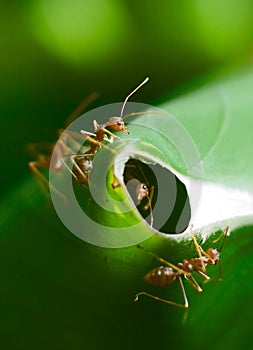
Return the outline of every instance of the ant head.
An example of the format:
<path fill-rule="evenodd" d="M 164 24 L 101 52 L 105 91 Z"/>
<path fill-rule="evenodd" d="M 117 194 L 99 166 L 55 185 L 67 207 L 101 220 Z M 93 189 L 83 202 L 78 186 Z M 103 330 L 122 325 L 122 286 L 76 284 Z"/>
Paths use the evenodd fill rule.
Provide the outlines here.
<path fill-rule="evenodd" d="M 220 256 L 220 252 L 215 248 L 209 248 L 206 252 L 206 253 L 208 256 L 209 257 L 213 260 L 215 264 L 219 262 Z"/>
<path fill-rule="evenodd" d="M 128 129 L 126 127 L 122 117 L 119 117 L 115 116 L 110 118 L 107 124 L 107 128 L 108 127 L 113 130 L 116 131 L 126 132 L 129 133 Z"/>
<path fill-rule="evenodd" d="M 149 190 L 147 185 L 143 183 L 139 183 L 136 187 L 136 191 L 137 201 L 138 205 L 140 203 L 142 199 L 149 196 Z"/>

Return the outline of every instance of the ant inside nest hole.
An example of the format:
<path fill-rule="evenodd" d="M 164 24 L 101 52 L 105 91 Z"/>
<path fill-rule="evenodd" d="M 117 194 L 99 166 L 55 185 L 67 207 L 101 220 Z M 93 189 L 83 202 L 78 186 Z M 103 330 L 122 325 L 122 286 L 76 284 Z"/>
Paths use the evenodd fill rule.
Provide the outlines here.
<path fill-rule="evenodd" d="M 130 158 L 126 163 L 123 176 L 126 187 L 138 210 L 145 220 L 153 227 L 163 233 L 177 234 L 182 232 L 188 227 L 191 217 L 191 211 L 188 194 L 185 185 L 173 173 L 157 164 L 156 165 L 150 164 L 149 165 L 137 159 Z"/>

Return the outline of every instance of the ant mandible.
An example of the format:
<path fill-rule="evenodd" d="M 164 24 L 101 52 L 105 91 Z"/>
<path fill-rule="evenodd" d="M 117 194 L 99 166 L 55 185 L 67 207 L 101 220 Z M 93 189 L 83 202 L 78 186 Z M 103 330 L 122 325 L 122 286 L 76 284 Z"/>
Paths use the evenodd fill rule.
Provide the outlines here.
<path fill-rule="evenodd" d="M 145 295 L 151 298 L 164 303 L 173 305 L 182 308 L 188 308 L 189 306 L 181 275 L 182 276 L 186 277 L 192 285 L 200 293 L 202 289 L 194 278 L 191 272 L 194 271 L 204 278 L 206 281 L 211 279 L 205 272 L 206 265 L 215 265 L 220 262 L 220 253 L 224 246 L 226 238 L 229 234 L 229 226 L 227 226 L 219 237 L 213 242 L 216 243 L 223 235 L 223 239 L 219 249 L 214 248 L 210 248 L 206 251 L 203 250 L 201 246 L 197 242 L 196 238 L 193 234 L 193 240 L 197 251 L 200 257 L 189 259 L 184 259 L 182 263 L 180 263 L 176 266 L 153 253 L 140 246 L 137 246 L 154 257 L 160 262 L 167 266 L 161 266 L 152 270 L 145 275 L 145 280 L 151 284 L 157 286 L 166 286 L 172 284 L 176 280 L 179 282 L 180 288 L 183 295 L 184 304 L 181 304 L 152 295 L 146 292 L 141 292 L 137 293 L 134 300 L 138 301 L 140 295 Z M 221 270 L 220 268 L 219 279 L 221 281 Z"/>

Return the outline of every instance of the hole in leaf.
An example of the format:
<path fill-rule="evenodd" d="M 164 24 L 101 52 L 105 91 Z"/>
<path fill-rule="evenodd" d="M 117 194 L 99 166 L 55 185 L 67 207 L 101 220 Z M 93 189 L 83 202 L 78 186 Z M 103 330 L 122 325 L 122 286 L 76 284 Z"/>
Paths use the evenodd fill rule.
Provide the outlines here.
<path fill-rule="evenodd" d="M 153 227 L 163 233 L 177 234 L 182 232 L 188 227 L 191 216 L 191 211 L 188 194 L 185 185 L 170 171 L 158 165 L 147 164 L 137 159 L 130 158 L 127 163 L 126 163 L 123 176 L 124 176 L 124 181 L 128 191 L 141 215 L 150 224 L 153 220 Z"/>

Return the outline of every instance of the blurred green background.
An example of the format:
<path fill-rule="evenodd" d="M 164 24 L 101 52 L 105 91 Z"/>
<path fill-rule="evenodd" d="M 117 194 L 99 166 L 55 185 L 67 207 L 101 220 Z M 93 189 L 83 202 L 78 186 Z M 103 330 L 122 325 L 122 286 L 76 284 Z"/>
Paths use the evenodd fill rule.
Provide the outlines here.
<path fill-rule="evenodd" d="M 57 128 L 62 127 L 67 116 L 82 99 L 93 91 L 97 91 L 100 95 L 97 105 L 121 101 L 131 89 L 146 76 L 150 76 L 151 82 L 131 99 L 139 102 L 154 103 L 166 96 L 171 97 L 181 92 L 176 88 L 204 76 L 212 76 L 234 66 L 251 62 L 253 49 L 253 0 L 216 1 L 186 0 L 177 1 L 160 0 L 155 2 L 147 1 L 97 0 L 90 1 L 42 0 L 14 1 L 0 3 L 1 63 L 1 91 L 0 95 L 2 143 L 2 192 L 6 192 L 21 182 L 24 177 L 29 176 L 27 161 L 32 158 L 26 154 L 26 143 L 34 142 L 55 141 Z"/>
<path fill-rule="evenodd" d="M 7 207 L 1 208 L 2 228 L 0 279 L 6 282 L 0 288 L 1 315 L 0 334 L 5 350 L 35 349 L 33 345 L 42 335 L 46 345 L 51 344 L 53 349 L 57 349 L 57 341 L 61 339 L 60 349 L 74 342 L 76 346 L 85 345 L 87 329 L 83 329 L 82 321 L 86 319 L 86 306 L 90 320 L 88 332 L 98 324 L 103 335 L 101 320 L 108 319 L 108 310 L 116 310 L 117 318 L 107 325 L 118 323 L 120 332 L 125 333 L 121 324 L 122 316 L 128 314 L 127 324 L 137 338 L 142 339 L 148 348 L 148 329 L 138 327 L 144 316 L 150 314 L 161 318 L 164 323 L 154 342 L 163 345 L 164 333 L 172 337 L 171 344 L 176 344 L 181 334 L 178 330 L 177 310 L 168 309 L 164 315 L 164 305 L 151 304 L 138 304 L 138 308 L 115 288 L 107 295 L 108 304 L 104 304 L 100 292 L 111 278 L 110 268 L 100 280 L 89 268 L 93 263 L 99 272 L 105 261 L 98 247 L 83 246 L 62 233 L 52 212 L 45 218 L 44 202 L 32 211 L 30 207 L 30 183 L 40 193 L 27 166 L 28 161 L 33 159 L 26 151 L 27 143 L 52 142 L 56 141 L 56 130 L 64 125 L 66 118 L 82 99 L 94 91 L 99 92 L 99 98 L 91 107 L 121 101 L 145 76 L 150 76 L 150 82 L 133 97 L 132 101 L 157 104 L 184 93 L 204 81 L 209 81 L 227 72 L 253 63 L 253 0 L 214 0 L 146 1 L 100 0 L 84 1 L 34 0 L 14 1 L 0 3 L 1 70 L 0 117 L 2 166 L 1 177 L 1 194 L 10 200 Z M 212 323 L 217 316 L 213 308 L 203 334 L 198 335 L 198 322 L 202 314 L 191 323 L 188 333 L 194 332 L 196 343 L 207 348 L 213 346 Z M 239 264 L 244 275 L 244 261 L 235 253 L 224 260 L 224 266 L 232 266 L 228 274 L 232 284 L 239 284 L 234 275 Z M 118 267 L 116 258 L 112 270 L 117 276 L 121 267 L 124 280 L 124 266 L 128 263 L 137 276 L 130 286 L 133 290 L 127 297 L 135 293 L 135 284 L 140 278 L 140 272 L 135 267 L 136 261 L 130 261 L 124 252 L 126 260 Z M 94 298 L 91 303 L 79 304 L 87 283 L 94 287 Z M 251 265 L 251 233 L 248 229 L 248 240 L 240 242 Z M 230 307 L 236 296 L 230 294 L 228 279 L 226 293 L 220 301 Z M 221 308 L 219 315 L 225 326 L 235 315 L 223 314 Z M 114 297 L 122 300 L 123 310 L 115 308 Z M 208 320 L 210 314 L 210 305 L 205 305 L 204 314 Z M 220 294 L 210 293 L 214 306 Z M 130 281 L 115 280 L 119 288 Z M 189 338 L 181 338 L 181 343 L 187 348 Z M 217 339 L 223 344 L 222 328 Z M 50 349 L 42 343 L 36 349 Z M 247 321 L 251 314 L 246 302 Z M 233 250 L 238 244 L 232 236 Z M 248 283 L 248 269 L 243 282 Z M 118 258 L 120 262 L 122 252 L 117 250 Z M 139 317 L 133 321 L 131 317 L 137 313 Z M 146 316 L 144 325 L 151 323 Z M 74 320 L 79 324 L 76 333 Z M 92 308 L 98 299 L 98 308 Z M 247 322 L 246 330 L 252 326 Z"/>

